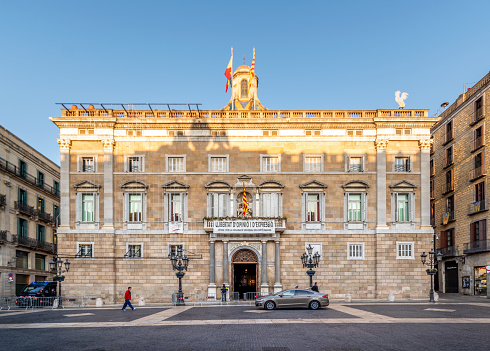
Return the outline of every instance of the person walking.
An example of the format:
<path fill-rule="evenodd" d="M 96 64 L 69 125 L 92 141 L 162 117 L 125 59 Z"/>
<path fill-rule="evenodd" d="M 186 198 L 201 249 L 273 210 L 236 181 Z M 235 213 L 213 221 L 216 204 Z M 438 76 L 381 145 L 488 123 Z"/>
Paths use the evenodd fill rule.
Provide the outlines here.
<path fill-rule="evenodd" d="M 319 292 L 319 289 L 316 281 L 311 289 L 312 291 Z"/>
<path fill-rule="evenodd" d="M 128 289 L 125 293 L 124 298 L 125 298 L 125 302 L 122 308 L 122 311 L 126 311 L 126 306 L 130 306 L 132 310 L 136 309 L 132 306 L 130 299 L 131 301 L 131 287 L 128 287 Z"/>
<path fill-rule="evenodd" d="M 221 289 L 222 295 L 222 301 L 225 302 L 226 302 L 227 288 L 225 285 L 226 284 L 223 284 Z"/>

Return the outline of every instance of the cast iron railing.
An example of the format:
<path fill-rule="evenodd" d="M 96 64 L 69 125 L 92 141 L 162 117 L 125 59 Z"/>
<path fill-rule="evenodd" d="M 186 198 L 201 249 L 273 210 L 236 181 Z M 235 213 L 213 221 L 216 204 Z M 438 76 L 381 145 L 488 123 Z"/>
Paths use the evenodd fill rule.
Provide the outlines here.
<path fill-rule="evenodd" d="M 55 244 L 42 241 L 41 241 L 31 238 L 17 235 L 13 235 L 13 241 L 18 244 L 33 248 L 37 248 L 46 251 L 51 252 L 55 252 Z"/>
<path fill-rule="evenodd" d="M 480 240 L 478 241 L 473 241 L 468 243 L 464 243 L 464 248 L 463 252 L 464 254 L 473 253 L 479 252 L 490 251 L 490 240 Z"/>

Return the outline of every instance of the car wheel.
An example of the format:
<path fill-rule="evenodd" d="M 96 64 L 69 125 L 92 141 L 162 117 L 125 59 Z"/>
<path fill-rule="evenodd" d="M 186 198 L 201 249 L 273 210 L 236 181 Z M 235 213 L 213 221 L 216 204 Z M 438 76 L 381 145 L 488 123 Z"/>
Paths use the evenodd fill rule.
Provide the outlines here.
<path fill-rule="evenodd" d="M 268 301 L 264 304 L 264 308 L 268 310 L 272 310 L 275 309 L 275 303 L 272 301 Z"/>
<path fill-rule="evenodd" d="M 309 308 L 313 310 L 317 310 L 320 306 L 320 303 L 317 301 L 311 301 L 309 305 Z"/>

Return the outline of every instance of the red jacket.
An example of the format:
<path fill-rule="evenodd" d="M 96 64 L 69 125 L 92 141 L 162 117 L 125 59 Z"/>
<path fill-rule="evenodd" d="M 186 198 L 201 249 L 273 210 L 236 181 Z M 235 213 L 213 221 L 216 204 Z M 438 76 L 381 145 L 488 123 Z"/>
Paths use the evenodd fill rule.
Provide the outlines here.
<path fill-rule="evenodd" d="M 124 296 L 125 300 L 131 300 L 131 292 L 128 290 L 126 291 Z"/>

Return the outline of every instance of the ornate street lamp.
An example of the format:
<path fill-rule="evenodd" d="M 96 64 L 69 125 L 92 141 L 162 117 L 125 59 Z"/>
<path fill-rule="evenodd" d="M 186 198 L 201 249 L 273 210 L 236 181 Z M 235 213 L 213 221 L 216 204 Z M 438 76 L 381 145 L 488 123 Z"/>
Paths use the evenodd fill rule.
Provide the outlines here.
<path fill-rule="evenodd" d="M 430 275 L 430 302 L 434 302 L 433 279 L 434 275 L 437 273 L 437 269 L 433 268 L 436 260 L 437 258 L 437 262 L 441 262 L 443 254 L 439 252 L 435 255 L 435 252 L 432 248 L 429 253 L 428 262 L 427 259 L 427 255 L 424 251 L 421 255 L 421 261 L 423 265 L 426 265 L 430 267 L 430 268 L 426 270 L 427 274 Z"/>
<path fill-rule="evenodd" d="M 60 300 L 61 294 L 61 282 L 65 280 L 64 279 L 63 273 L 65 273 L 69 271 L 70 266 L 71 262 L 69 262 L 67 258 L 65 262 L 63 262 L 63 261 L 57 254 L 56 257 L 49 262 L 49 266 L 51 270 L 57 274 L 54 276 L 54 281 L 57 281 L 59 285 L 58 286 L 57 296 Z M 59 306 L 61 306 L 61 301 L 59 300 L 58 305 Z M 64 268 L 65 270 L 62 269 Z"/>
<path fill-rule="evenodd" d="M 303 268 L 306 268 L 310 269 L 306 272 L 310 279 L 310 290 L 312 286 L 313 285 L 312 280 L 313 275 L 314 277 L 315 271 L 311 269 L 314 268 L 318 267 L 320 258 L 321 256 L 316 251 L 314 255 L 313 252 L 313 247 L 309 244 L 307 248 L 306 247 L 307 253 L 303 253 L 301 257 Z"/>
<path fill-rule="evenodd" d="M 185 254 L 183 250 L 182 246 L 178 246 L 176 255 L 173 251 L 169 256 L 168 256 L 172 264 L 173 270 L 177 270 L 176 275 L 179 280 L 179 289 L 178 289 L 176 305 L 179 306 L 185 306 L 184 300 L 184 296 L 182 291 L 182 287 L 181 280 L 185 275 L 184 270 L 187 271 L 188 264 L 189 258 Z"/>

